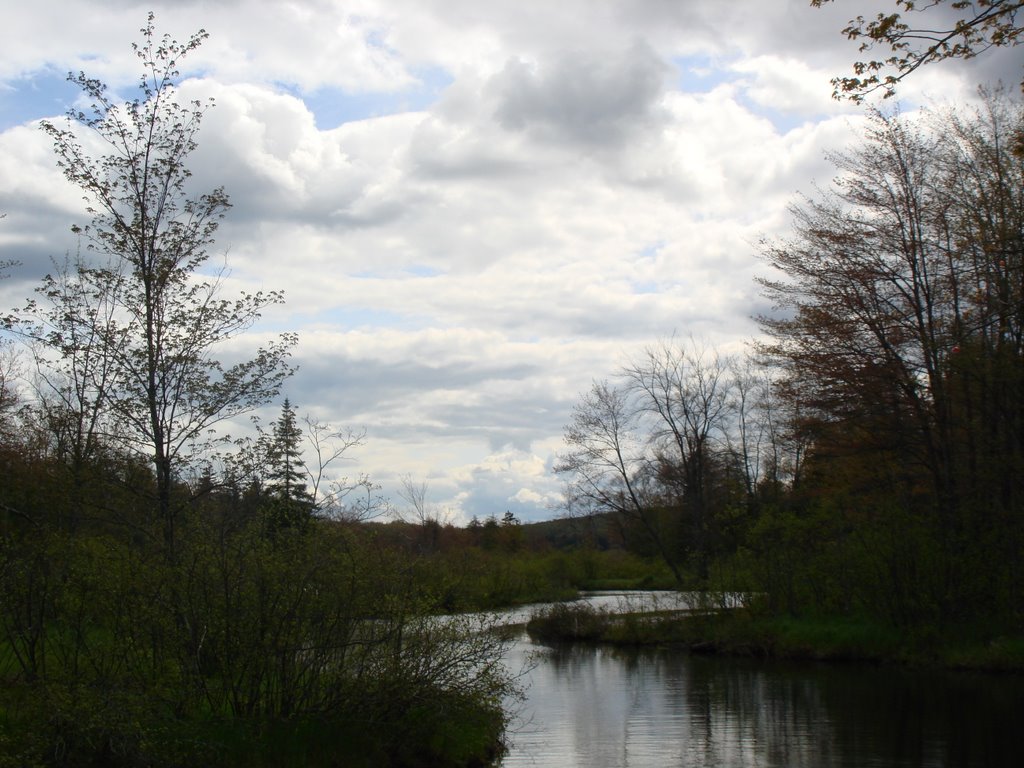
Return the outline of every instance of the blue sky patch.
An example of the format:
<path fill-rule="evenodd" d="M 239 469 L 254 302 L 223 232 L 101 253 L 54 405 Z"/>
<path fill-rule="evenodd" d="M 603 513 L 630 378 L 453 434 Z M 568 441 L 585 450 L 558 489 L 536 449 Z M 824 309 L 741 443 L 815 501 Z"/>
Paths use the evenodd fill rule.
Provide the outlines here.
<path fill-rule="evenodd" d="M 425 265 L 416 264 L 408 267 L 405 271 L 409 274 L 416 277 L 434 277 L 444 274 L 441 270 Z"/>
<path fill-rule="evenodd" d="M 737 76 L 726 68 L 719 62 L 707 56 L 688 56 L 686 57 L 675 57 L 670 60 L 678 71 L 677 88 L 686 93 L 707 93 L 719 86 L 736 80 Z"/>
<path fill-rule="evenodd" d="M 446 71 L 436 68 L 415 73 L 420 82 L 412 87 L 393 92 L 373 92 L 355 93 L 338 87 L 322 88 L 312 92 L 302 93 L 296 88 L 280 84 L 283 90 L 301 99 L 314 116 L 317 127 L 321 130 L 330 130 L 345 123 L 395 114 L 424 110 L 436 101 L 440 94 L 454 80 Z"/>
<path fill-rule="evenodd" d="M 46 70 L 0 84 L 0 131 L 35 120 L 62 116 L 73 103 L 80 93 L 78 87 L 67 81 L 67 72 L 58 72 L 54 70 Z"/>

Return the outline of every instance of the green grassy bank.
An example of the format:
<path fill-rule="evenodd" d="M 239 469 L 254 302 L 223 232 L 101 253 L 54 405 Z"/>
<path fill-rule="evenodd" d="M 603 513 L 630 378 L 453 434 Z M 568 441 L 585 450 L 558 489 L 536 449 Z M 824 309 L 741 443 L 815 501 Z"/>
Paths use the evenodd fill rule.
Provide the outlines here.
<path fill-rule="evenodd" d="M 866 661 L 967 669 L 1024 672 L 1024 637 L 989 636 L 969 629 L 941 634 L 924 628 L 902 629 L 867 619 L 852 617 L 769 617 L 745 609 L 696 613 L 654 612 L 616 614 L 577 604 L 558 605 L 532 618 L 527 630 L 534 639 L 546 643 L 586 642 L 675 648 L 695 653 L 774 658 L 840 661 Z"/>

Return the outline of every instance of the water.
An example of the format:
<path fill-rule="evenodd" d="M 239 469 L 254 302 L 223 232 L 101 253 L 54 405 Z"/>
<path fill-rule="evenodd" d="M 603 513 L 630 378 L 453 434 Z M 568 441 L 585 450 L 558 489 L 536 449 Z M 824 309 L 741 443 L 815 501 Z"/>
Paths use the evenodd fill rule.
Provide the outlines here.
<path fill-rule="evenodd" d="M 915 671 L 897 667 L 848 664 L 787 663 L 699 656 L 656 650 L 639 651 L 579 645 L 553 649 L 532 644 L 524 632 L 510 652 L 509 663 L 514 669 L 526 668 L 527 699 L 519 707 L 511 732 L 512 749 L 500 765 L 564 768 L 761 767 L 854 768 L 920 766 L 950 768 L 1024 765 L 1024 752 L 1016 733 L 1024 706 L 1024 676 Z"/>

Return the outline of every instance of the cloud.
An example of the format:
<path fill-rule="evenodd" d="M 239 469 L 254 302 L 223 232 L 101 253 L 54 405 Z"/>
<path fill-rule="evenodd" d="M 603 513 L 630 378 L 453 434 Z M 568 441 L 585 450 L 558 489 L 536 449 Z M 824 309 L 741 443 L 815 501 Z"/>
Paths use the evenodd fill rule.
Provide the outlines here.
<path fill-rule="evenodd" d="M 495 76 L 488 85 L 496 102 L 495 116 L 502 127 L 512 132 L 526 131 L 539 141 L 565 142 L 578 147 L 620 147 L 636 133 L 651 124 L 659 125 L 662 121 L 658 108 L 669 68 L 648 45 L 638 42 L 627 50 L 620 52 L 587 51 L 562 54 L 549 61 L 528 63 L 520 59 L 511 59 L 502 72 Z"/>
<path fill-rule="evenodd" d="M 483 518 L 479 510 L 485 510 L 499 518 L 508 510 L 519 519 L 535 517 L 538 509 L 544 509 L 550 514 L 556 514 L 562 499 L 560 482 L 552 476 L 550 458 L 522 449 L 507 446 L 494 450 L 478 463 L 460 466 L 449 474 L 455 488 L 464 489 L 441 501 L 441 505 L 450 510 L 458 522 L 466 523 L 473 514 Z"/>
<path fill-rule="evenodd" d="M 830 79 L 834 74 L 829 70 L 812 68 L 804 62 L 793 58 L 773 55 L 764 55 L 736 61 L 730 69 L 744 77 L 741 81 L 745 96 L 760 108 L 777 112 L 799 115 L 806 119 L 812 119 L 820 115 L 828 115 L 840 111 L 840 106 L 831 98 Z M 852 112 L 854 107 L 847 105 L 846 110 Z"/>
<path fill-rule="evenodd" d="M 467 0 L 356 0 L 344 4 L 315 0 L 270 5 L 254 0 L 173 3 L 156 1 L 157 25 L 181 39 L 202 25 L 211 36 L 187 66 L 180 96 L 217 102 L 206 115 L 191 166 L 197 192 L 223 185 L 234 203 L 218 234 L 213 260 L 229 264 L 228 290 L 285 290 L 287 304 L 268 308 L 258 325 L 224 351 L 239 358 L 282 331 L 298 331 L 297 372 L 285 391 L 301 412 L 339 427 L 367 428 L 367 438 L 342 471 L 371 474 L 394 499 L 404 474 L 429 480 L 432 501 L 465 519 L 510 511 L 525 520 L 546 517 L 559 499 L 561 480 L 550 471 L 576 396 L 646 345 L 677 332 L 736 349 L 757 329 L 750 317 L 765 308 L 752 278 L 764 270 L 756 255 L 758 238 L 786 231 L 788 202 L 833 175 L 824 151 L 841 148 L 856 135 L 863 110 L 831 101 L 830 77 L 847 71 L 856 52 L 839 34 L 849 12 L 839 2 L 817 12 L 801 0 L 767 3 L 571 0 L 555 4 Z M 0 32 L 0 105 L 16 104 L 0 141 L 0 257 L 24 262 L 0 288 L 5 307 L 20 306 L 54 258 L 78 246 L 68 227 L 84 220 L 81 195 L 62 180 L 46 138 L 29 121 L 57 112 L 67 97 L 54 74 L 84 68 L 126 94 L 136 76 L 130 48 L 149 5 L 78 0 L 62 7 L 62 24 L 53 25 L 42 8 L 25 3 L 11 9 Z M 906 91 L 912 99 L 941 84 L 957 95 L 971 90 L 968 75 L 922 71 Z"/>

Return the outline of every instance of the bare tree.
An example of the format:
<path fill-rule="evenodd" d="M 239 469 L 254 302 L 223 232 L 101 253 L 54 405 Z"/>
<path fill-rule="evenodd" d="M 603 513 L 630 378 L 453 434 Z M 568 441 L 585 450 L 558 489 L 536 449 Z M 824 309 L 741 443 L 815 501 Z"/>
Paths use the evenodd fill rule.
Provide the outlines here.
<path fill-rule="evenodd" d="M 315 459 L 305 464 L 318 514 L 350 521 L 363 521 L 386 515 L 390 510 L 390 505 L 380 493 L 380 486 L 372 481 L 368 475 L 362 473 L 354 477 L 332 475 L 331 468 L 339 463 L 353 459 L 350 451 L 364 444 L 366 433 L 362 430 L 338 430 L 307 415 L 304 419 L 305 425 L 305 441 Z"/>
<path fill-rule="evenodd" d="M 571 514 L 610 514 L 621 523 L 631 523 L 643 531 L 680 584 L 683 580 L 677 557 L 672 550 L 665 526 L 664 508 L 650 458 L 647 454 L 645 437 L 639 430 L 639 413 L 627 388 L 614 386 L 606 382 L 595 382 L 574 408 L 570 423 L 565 427 L 564 439 L 568 450 L 560 455 L 554 471 L 567 476 L 566 504 Z"/>
<path fill-rule="evenodd" d="M 435 519 L 435 514 L 427 502 L 428 484 L 425 480 L 417 482 L 409 473 L 401 477 L 401 488 L 398 492 L 399 496 L 409 505 L 406 517 L 408 521 L 423 525 Z"/>
<path fill-rule="evenodd" d="M 748 496 L 754 500 L 767 491 L 773 495 L 798 485 L 806 444 L 799 431 L 799 400 L 783 397 L 783 384 L 780 380 L 781 372 L 764 361 L 746 355 L 734 363 L 732 369 L 732 425 L 727 436 L 730 452 L 737 456 L 743 468 L 744 482 Z"/>
<path fill-rule="evenodd" d="M 403 519 L 416 525 L 419 530 L 419 547 L 425 551 L 433 551 L 438 545 L 442 526 L 450 521 L 448 516 L 427 500 L 429 488 L 427 480 L 415 481 L 410 473 L 401 477 L 401 488 L 397 494 L 409 504 Z"/>
<path fill-rule="evenodd" d="M 715 351 L 691 338 L 684 344 L 668 341 L 648 348 L 641 360 L 626 367 L 623 373 L 629 389 L 635 397 L 635 406 L 643 416 L 658 475 L 684 522 L 686 545 L 696 554 L 698 578 L 707 581 L 712 547 L 715 510 L 714 474 L 725 452 L 731 407 L 729 362 Z"/>

